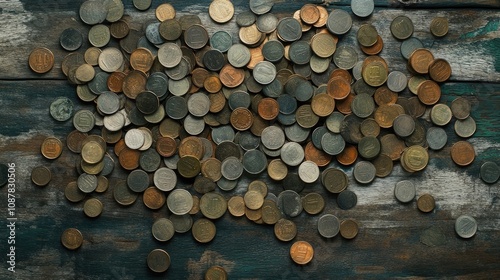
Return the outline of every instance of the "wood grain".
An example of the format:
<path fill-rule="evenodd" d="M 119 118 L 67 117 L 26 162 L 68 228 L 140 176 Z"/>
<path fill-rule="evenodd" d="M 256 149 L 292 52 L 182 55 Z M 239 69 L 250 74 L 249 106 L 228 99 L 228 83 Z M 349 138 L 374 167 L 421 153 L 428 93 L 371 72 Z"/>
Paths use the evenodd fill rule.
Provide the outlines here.
<path fill-rule="evenodd" d="M 368 186 L 359 185 L 352 178 L 352 167 L 343 168 L 349 175 L 349 188 L 358 195 L 358 205 L 350 210 L 340 210 L 336 203 L 336 196 L 328 193 L 318 182 L 308 186 L 301 196 L 313 191 L 323 195 L 328 203 L 323 213 L 333 213 L 341 219 L 352 218 L 360 223 L 360 234 L 353 240 L 345 240 L 338 236 L 329 240 L 320 237 L 316 228 L 318 217 L 303 213 L 294 220 L 299 228 L 296 240 L 306 240 L 314 246 L 316 256 L 308 266 L 296 266 L 289 257 L 290 244 L 275 239 L 272 226 L 258 225 L 244 218 L 234 218 L 228 214 L 216 221 L 217 231 L 216 238 L 208 244 L 198 244 L 189 233 L 177 234 L 167 243 L 156 242 L 149 231 L 155 219 L 169 216 L 165 207 L 155 212 L 144 207 L 141 196 L 131 207 L 122 207 L 115 202 L 112 195 L 112 186 L 128 174 L 117 166 L 110 178 L 111 187 L 106 193 L 89 195 L 98 198 L 105 204 L 103 214 L 97 219 L 89 219 L 82 213 L 83 202 L 71 203 L 64 198 L 64 187 L 78 176 L 74 166 L 78 156 L 65 149 L 61 157 L 54 161 L 42 159 L 39 149 L 44 138 L 52 134 L 65 142 L 65 137 L 73 128 L 71 121 L 57 122 L 50 117 L 48 110 L 50 102 L 61 95 L 72 99 L 76 109 L 92 109 L 94 104 L 79 102 L 73 86 L 67 83 L 60 71 L 60 63 L 66 53 L 58 45 L 59 33 L 67 27 L 76 27 L 86 35 L 89 28 L 80 22 L 77 11 L 81 1 L 25 1 L 2 2 L 0 40 L 0 129 L 0 163 L 16 163 L 17 193 L 16 279 L 202 279 L 207 267 L 221 264 L 228 272 L 230 279 L 329 279 L 451 277 L 492 279 L 500 277 L 500 192 L 499 183 L 487 186 L 478 177 L 480 165 L 487 160 L 497 161 L 500 156 L 500 71 L 499 4 L 498 0 L 468 1 L 376 1 L 376 12 L 366 20 L 354 19 L 353 29 L 339 42 L 356 46 L 354 37 L 361 22 L 372 22 L 383 38 L 385 46 L 381 56 L 387 59 L 391 70 L 405 70 L 405 62 L 399 52 L 399 42 L 392 37 L 388 28 L 393 17 L 407 14 L 415 24 L 415 35 L 438 57 L 445 58 L 451 63 L 453 71 L 452 81 L 443 84 L 441 102 L 449 105 L 454 98 L 461 96 L 471 101 L 477 131 L 469 141 L 475 146 L 477 158 L 470 167 L 462 168 L 452 163 L 449 154 L 451 145 L 460 139 L 455 135 L 452 123 L 447 126 L 448 143 L 442 151 L 430 151 L 431 162 L 423 172 L 408 174 L 397 164 L 391 175 L 383 179 L 378 178 Z M 394 184 L 404 178 L 411 180 L 417 185 L 417 194 L 430 193 L 435 197 L 437 206 L 435 212 L 424 214 L 418 211 L 415 202 L 405 205 L 397 202 L 393 196 Z M 235 21 L 223 26 L 211 23 L 206 13 L 209 0 L 191 1 L 172 0 L 179 14 L 198 13 L 211 34 L 222 28 L 236 34 Z M 27 68 L 27 55 L 36 46 L 47 46 L 55 52 L 56 66 L 49 74 L 36 75 Z M 159 275 L 152 273 L 146 266 L 146 255 L 155 247 L 168 250 L 173 262 L 166 273 Z M 463 214 L 473 215 L 478 222 L 479 230 L 475 237 L 465 241 L 454 233 L 454 219 Z M 60 243 L 60 235 L 68 227 L 80 228 L 85 241 L 78 251 L 67 251 Z M 450 33 L 442 39 L 433 39 L 428 30 L 429 22 L 437 15 L 449 17 Z M 47 187 L 36 187 L 30 180 L 31 169 L 39 165 L 47 165 L 53 173 L 53 179 Z M 307 2 L 322 4 L 322 1 L 281 1 L 276 1 L 273 11 L 281 17 L 294 11 Z M 127 11 L 138 23 L 154 18 L 154 11 L 136 12 L 127 1 Z M 234 191 L 223 193 L 225 197 L 244 193 L 251 178 L 245 176 Z M 444 236 L 444 240 L 430 246 L 424 242 L 430 231 Z M 0 229 L 0 254 L 5 254 L 7 231 L 2 221 Z M 262 175 L 272 193 L 278 194 L 283 186 Z M 349 1 L 324 1 L 329 7 L 348 9 Z M 247 10 L 247 1 L 234 0 L 237 12 Z M 4 186 L 0 191 L 0 201 L 6 201 L 7 194 Z M 181 181 L 180 186 L 187 186 L 191 182 Z M 2 208 L 0 218 L 6 217 Z M 153 8 L 161 2 L 154 1 Z M 461 9 L 472 6 L 476 9 Z"/>

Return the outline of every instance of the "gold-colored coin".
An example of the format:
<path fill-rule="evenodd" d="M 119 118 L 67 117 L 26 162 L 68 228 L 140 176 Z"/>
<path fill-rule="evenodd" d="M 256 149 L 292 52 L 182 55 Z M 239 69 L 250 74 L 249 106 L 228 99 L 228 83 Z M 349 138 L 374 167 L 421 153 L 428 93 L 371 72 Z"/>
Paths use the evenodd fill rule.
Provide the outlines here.
<path fill-rule="evenodd" d="M 147 258 L 147 262 L 148 266 L 153 272 L 160 273 L 165 272 L 169 267 L 171 262 L 169 254 L 165 251 L 161 249 L 154 249 L 148 254 Z"/>
<path fill-rule="evenodd" d="M 61 155 L 63 147 L 62 141 L 57 138 L 53 137 L 47 137 L 43 142 L 41 146 L 41 152 L 44 157 L 48 159 L 54 159 L 58 158 Z"/>
<path fill-rule="evenodd" d="M 388 72 L 383 63 L 378 61 L 375 61 L 368 64 L 364 67 L 363 66 L 362 74 L 364 81 L 369 85 L 374 87 L 378 87 L 385 83 L 387 80 L 388 76 Z"/>
<path fill-rule="evenodd" d="M 190 211 L 189 212 L 190 215 L 196 215 L 200 210 L 200 200 L 198 196 L 194 195 L 192 195 L 193 201 L 193 205 Z"/>
<path fill-rule="evenodd" d="M 228 278 L 227 273 L 224 269 L 223 267 L 219 266 L 216 265 L 211 267 L 206 271 L 204 279 L 207 280 L 227 280 Z M 223 0 L 221 1 L 225 1 L 227 0 Z"/>
<path fill-rule="evenodd" d="M 62 233 L 61 237 L 61 241 L 64 247 L 65 247 L 70 250 L 74 250 L 78 248 L 82 245 L 83 241 L 83 237 L 81 232 L 78 229 L 74 228 L 68 228 Z"/>
<path fill-rule="evenodd" d="M 286 164 L 280 159 L 275 159 L 270 162 L 269 162 L 267 170 L 269 177 L 274 180 L 279 181 L 283 180 L 287 175 L 288 173 L 288 168 Z"/>
<path fill-rule="evenodd" d="M 268 192 L 268 187 L 266 183 L 264 181 L 260 180 L 255 180 L 251 182 L 250 182 L 248 186 L 247 191 L 252 191 L 250 190 L 258 191 L 264 198 L 267 196 Z"/>
<path fill-rule="evenodd" d="M 417 206 L 419 210 L 425 213 L 427 213 L 433 211 L 435 207 L 435 201 L 432 195 L 428 194 L 424 194 L 420 196 L 417 201 Z"/>
<path fill-rule="evenodd" d="M 409 172 L 415 172 L 423 170 L 427 166 L 429 159 L 428 153 L 426 149 L 418 145 L 414 145 L 407 148 L 403 153 L 401 157 L 401 161 L 403 162 L 402 166 Z"/>
<path fill-rule="evenodd" d="M 215 192 L 208 192 L 203 195 L 200 200 L 200 210 L 204 216 L 210 219 L 217 219 L 223 216 L 227 209 L 227 202 L 224 197 L 220 194 Z"/>
<path fill-rule="evenodd" d="M 81 156 L 84 161 L 89 164 L 95 164 L 101 161 L 105 155 L 105 151 L 100 144 L 95 141 L 89 141 L 82 146 Z"/>
<path fill-rule="evenodd" d="M 90 81 L 94 78 L 95 74 L 95 70 L 93 66 L 89 64 L 86 63 L 81 65 L 76 69 L 75 76 L 75 78 L 79 81 L 83 83 L 86 83 Z"/>
<path fill-rule="evenodd" d="M 262 217 L 262 222 L 266 224 L 273 225 L 277 223 L 282 217 L 281 213 L 275 202 L 271 200 L 265 199 L 263 205 L 261 209 Z"/>
<path fill-rule="evenodd" d="M 290 220 L 282 218 L 275 224 L 274 229 L 275 236 L 280 240 L 283 241 L 290 241 L 295 238 L 295 237 L 297 233 L 297 228 L 294 222 Z"/>
<path fill-rule="evenodd" d="M 213 0 L 209 6 L 209 15 L 212 19 L 213 20 L 218 23 L 225 23 L 229 21 L 230 21 L 234 14 L 234 7 L 231 1 L 227 0 Z"/>
<path fill-rule="evenodd" d="M 239 31 L 239 37 L 241 41 L 242 42 L 247 45 L 254 45 L 258 43 L 261 39 L 263 35 L 258 29 L 256 25 L 257 24 L 254 24 L 247 27 L 241 27 Z"/>
<path fill-rule="evenodd" d="M 331 57 L 334 53 L 336 49 L 336 41 L 334 37 L 329 33 L 316 33 L 311 39 L 311 48 L 314 53 L 318 56 L 322 58 L 326 58 Z"/>
<path fill-rule="evenodd" d="M 201 172 L 203 176 L 208 178 L 215 182 L 222 178 L 221 168 L 221 163 L 218 159 L 214 158 L 208 158 L 201 163 Z"/>
<path fill-rule="evenodd" d="M 101 193 L 105 192 L 108 188 L 109 187 L 109 183 L 108 179 L 104 176 L 103 175 L 99 175 L 97 178 L 98 182 L 97 189 L 96 187 L 95 192 Z"/>
<path fill-rule="evenodd" d="M 140 47 L 133 51 L 130 56 L 130 65 L 134 70 L 138 70 L 143 72 L 146 73 L 150 70 L 153 64 L 154 60 L 154 56 L 151 52 L 151 51 L 145 48 Z"/>
<path fill-rule="evenodd" d="M 101 201 L 96 198 L 90 198 L 85 202 L 84 207 L 83 209 L 85 214 L 89 217 L 94 218 L 98 216 L 102 213 L 103 207 L 103 205 Z"/>
<path fill-rule="evenodd" d="M 228 210 L 230 214 L 236 217 L 241 217 L 245 215 L 245 203 L 243 197 L 239 196 L 233 196 L 228 202 Z"/>
<path fill-rule="evenodd" d="M 174 8 L 171 4 L 167 3 L 163 3 L 156 8 L 155 13 L 156 16 L 159 21 L 164 21 L 168 19 L 172 19 L 175 18 L 176 14 L 176 12 Z"/>
<path fill-rule="evenodd" d="M 157 188 L 155 187 L 149 187 L 144 191 L 143 196 L 143 201 L 144 205 L 150 209 L 155 210 L 160 208 L 165 204 L 166 198 L 165 194 Z"/>
<path fill-rule="evenodd" d="M 290 255 L 293 261 L 298 264 L 303 265 L 309 263 L 312 259 L 314 255 L 314 250 L 310 243 L 309 243 L 305 241 L 297 241 L 291 246 L 290 251 Z"/>
<path fill-rule="evenodd" d="M 247 207 L 252 210 L 256 210 L 262 207 L 264 200 L 264 198 L 260 192 L 255 190 L 250 190 L 245 193 L 244 198 L 245 203 L 246 207 Z"/>
<path fill-rule="evenodd" d="M 335 99 L 330 95 L 326 93 L 319 93 L 321 94 L 316 94 L 312 99 L 311 104 L 311 108 L 314 113 L 315 114 L 320 117 L 324 117 L 328 116 L 334 111 L 335 107 Z"/>
<path fill-rule="evenodd" d="M 312 192 L 303 197 L 302 201 L 303 209 L 309 214 L 314 215 L 319 213 L 323 210 L 325 206 L 325 202 L 323 197 L 318 193 Z"/>
<path fill-rule="evenodd" d="M 77 202 L 81 201 L 85 198 L 86 194 L 79 189 L 76 181 L 69 182 L 65 189 L 65 196 L 68 201 L 73 202 Z"/>
<path fill-rule="evenodd" d="M 88 174 L 95 175 L 99 174 L 104 168 L 104 161 L 100 161 L 100 162 L 94 164 L 90 164 L 86 162 L 83 160 L 80 161 L 80 166 L 83 171 Z"/>
<path fill-rule="evenodd" d="M 347 220 L 342 221 L 340 225 L 340 233 L 343 238 L 348 239 L 352 239 L 356 237 L 359 231 L 359 226 L 357 222 L 351 219 L 347 219 Z"/>
<path fill-rule="evenodd" d="M 216 233 L 216 227 L 214 223 L 207 219 L 203 218 L 201 218 L 193 223 L 192 229 L 192 233 L 195 240 L 201 243 L 207 243 L 211 241 L 215 237 Z"/>
<path fill-rule="evenodd" d="M 448 19 L 444 17 L 435 17 L 432 21 L 430 25 L 430 30 L 433 35 L 437 37 L 441 37 L 445 36 L 448 32 Z"/>
<path fill-rule="evenodd" d="M 245 207 L 245 216 L 251 221 L 257 222 L 262 220 L 262 208 L 261 208 L 254 210 L 250 209 L 247 207 Z"/>

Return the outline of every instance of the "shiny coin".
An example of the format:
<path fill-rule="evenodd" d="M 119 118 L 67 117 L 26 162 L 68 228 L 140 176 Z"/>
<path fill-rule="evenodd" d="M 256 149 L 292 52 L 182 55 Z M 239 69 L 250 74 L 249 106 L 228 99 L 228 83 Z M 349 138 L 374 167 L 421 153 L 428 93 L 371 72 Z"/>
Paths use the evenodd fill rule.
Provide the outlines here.
<path fill-rule="evenodd" d="M 309 263 L 312 259 L 314 255 L 314 250 L 310 243 L 309 243 L 305 241 L 297 241 L 291 246 L 290 251 L 290 255 L 293 261 L 298 264 L 303 265 Z"/>
<path fill-rule="evenodd" d="M 445 36 L 448 32 L 448 19 L 444 17 L 435 17 L 432 21 L 430 25 L 430 30 L 433 35 L 437 37 L 441 37 Z"/>
<path fill-rule="evenodd" d="M 475 151 L 473 145 L 466 141 L 458 141 L 452 146 L 451 151 L 451 157 L 452 159 L 457 165 L 462 166 L 466 166 L 472 163 L 475 158 Z"/>
<path fill-rule="evenodd" d="M 409 58 L 409 62 L 412 69 L 414 71 L 419 74 L 427 74 L 429 69 L 429 67 L 434 60 L 434 57 L 432 53 L 427 49 L 426 49 L 420 48 L 422 49 L 416 49 L 416 50 L 412 52 L 411 56 Z"/>
<path fill-rule="evenodd" d="M 330 214 L 325 214 L 320 217 L 318 221 L 318 230 L 320 235 L 326 238 L 332 238 L 336 236 L 339 232 L 340 228 L 340 222 L 338 218 L 334 215 Z"/>
<path fill-rule="evenodd" d="M 414 145 L 409 147 L 405 150 L 401 156 L 402 165 L 405 170 L 409 172 L 415 172 L 423 170 L 427 165 L 429 160 L 429 156 L 427 150 L 421 146 L 417 145 Z"/>
<path fill-rule="evenodd" d="M 209 10 L 208 8 L 209 15 L 212 19 L 213 20 L 218 23 L 225 23 L 229 21 L 233 16 L 234 12 L 234 8 L 232 2 L 225 0 L 214 0 L 209 6 Z"/>
<path fill-rule="evenodd" d="M 169 240 L 174 236 L 175 232 L 174 225 L 171 220 L 170 220 L 166 218 L 160 218 L 155 221 L 152 226 L 152 234 L 153 236 L 156 240 L 164 242 Z"/>
<path fill-rule="evenodd" d="M 419 210 L 425 213 L 427 213 L 433 211 L 435 207 L 435 201 L 433 196 L 429 194 L 424 194 L 420 196 L 417 201 L 417 206 Z"/>
<path fill-rule="evenodd" d="M 343 220 L 340 224 L 340 233 L 343 238 L 348 239 L 352 239 L 356 237 L 359 231 L 359 226 L 357 222 L 351 219 L 346 219 L 348 220 Z"/>
<path fill-rule="evenodd" d="M 474 236 L 477 230 L 477 224 L 476 220 L 472 217 L 467 215 L 463 215 L 459 217 L 458 217 L 455 222 L 455 230 L 458 235 L 463 238 L 470 238 Z"/>
<path fill-rule="evenodd" d="M 319 178 L 320 172 L 318 165 L 312 161 L 310 161 L 306 160 L 300 164 L 298 171 L 299 176 L 302 181 L 306 183 L 313 183 Z"/>
<path fill-rule="evenodd" d="M 397 200 L 403 203 L 407 203 L 411 201 L 415 198 L 416 193 L 416 189 L 414 183 L 411 181 L 407 180 L 403 180 L 396 183 L 394 191 L 394 194 Z"/>
<path fill-rule="evenodd" d="M 51 172 L 47 167 L 43 166 L 38 166 L 34 168 L 33 168 L 31 172 L 31 178 L 32 182 L 38 186 L 44 186 L 48 184 L 50 182 L 51 178 Z"/>
<path fill-rule="evenodd" d="M 166 271 L 169 267 L 171 262 L 169 254 L 164 250 L 160 249 L 154 249 L 148 254 L 147 259 L 147 263 L 149 268 L 154 272 L 158 273 L 162 273 Z"/>
<path fill-rule="evenodd" d="M 499 180 L 500 174 L 500 169 L 499 167 L 496 163 L 489 161 L 482 163 L 480 170 L 480 177 L 484 182 L 488 184 L 492 184 Z"/>
<path fill-rule="evenodd" d="M 470 116 L 463 120 L 458 119 L 456 120 L 454 125 L 454 129 L 457 135 L 463 138 L 467 138 L 472 136 L 475 133 L 476 129 L 476 123 L 473 118 Z"/>
<path fill-rule="evenodd" d="M 62 233 L 61 238 L 61 242 L 65 248 L 69 249 L 70 250 L 75 250 L 79 248 L 82 245 L 83 241 L 83 236 L 81 232 L 78 229 L 74 228 L 68 228 Z"/>
<path fill-rule="evenodd" d="M 195 240 L 201 243 L 207 243 L 211 241 L 215 237 L 216 233 L 216 228 L 215 224 L 211 221 L 207 219 L 201 218 L 194 222 L 192 228 L 192 233 Z"/>
<path fill-rule="evenodd" d="M 54 57 L 53 52 L 46 48 L 34 48 L 36 49 L 32 50 L 29 56 L 29 65 L 32 70 L 33 71 L 40 74 L 46 73 L 50 71 L 53 67 L 54 63 Z"/>
<path fill-rule="evenodd" d="M 426 139 L 430 149 L 435 150 L 439 150 L 443 148 L 446 145 L 447 141 L 447 135 L 445 130 L 439 127 L 432 127 L 427 130 L 426 137 Z"/>
<path fill-rule="evenodd" d="M 406 16 L 399 16 L 395 18 L 392 20 L 390 28 L 392 34 L 395 38 L 400 40 L 404 40 L 410 37 L 413 33 L 414 29 L 413 22 Z"/>
<path fill-rule="evenodd" d="M 174 214 L 179 215 L 183 215 L 189 213 L 193 205 L 193 200 L 191 195 L 187 190 L 181 189 L 175 189 L 168 195 L 167 200 L 167 205 L 170 211 Z"/>
<path fill-rule="evenodd" d="M 345 190 L 341 192 L 340 192 L 338 196 L 337 197 L 337 203 L 340 209 L 347 210 L 353 208 L 357 203 L 357 195 L 353 192 L 349 190 Z"/>
<path fill-rule="evenodd" d="M 84 213 L 89 217 L 93 218 L 98 216 L 102 213 L 103 207 L 103 205 L 101 201 L 96 198 L 89 198 L 85 203 L 83 207 Z"/>
<path fill-rule="evenodd" d="M 370 162 L 366 161 L 359 161 L 354 167 L 353 174 L 356 181 L 362 184 L 366 184 L 371 183 L 374 179 L 376 175 L 376 169 L 374 165 Z"/>

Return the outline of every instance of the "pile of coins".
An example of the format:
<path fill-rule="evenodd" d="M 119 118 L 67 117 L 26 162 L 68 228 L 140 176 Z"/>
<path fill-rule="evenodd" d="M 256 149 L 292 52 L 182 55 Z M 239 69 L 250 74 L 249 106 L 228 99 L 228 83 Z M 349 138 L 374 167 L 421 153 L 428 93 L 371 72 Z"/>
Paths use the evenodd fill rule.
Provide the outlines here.
<path fill-rule="evenodd" d="M 385 44 L 372 24 L 361 24 L 357 33 L 357 41 L 366 58 L 360 59 L 354 46 L 339 43 L 339 37 L 351 31 L 352 17 L 348 12 L 307 3 L 291 16 L 279 17 L 271 13 L 273 1 L 249 0 L 250 9 L 235 16 L 232 2 L 225 0 L 214 0 L 207 9 L 210 17 L 215 23 L 226 23 L 234 18 L 239 28 L 238 39 L 222 29 L 210 35 L 197 15 L 177 16 L 174 7 L 166 2 L 155 9 L 156 21 L 140 25 L 125 15 L 122 1 L 85 1 L 80 8 L 80 19 L 89 26 L 88 41 L 92 46 L 82 54 L 77 52 L 84 40 L 81 32 L 72 28 L 64 30 L 60 37 L 61 48 L 71 52 L 63 60 L 61 67 L 69 82 L 76 85 L 76 92 L 80 100 L 95 105 L 95 110 L 83 109 L 73 113 L 73 105 L 68 98 L 58 98 L 50 106 L 51 116 L 60 121 L 72 119 L 75 130 L 67 136 L 67 148 L 80 156 L 76 165 L 80 177 L 66 186 L 65 197 L 72 202 L 83 201 L 88 194 L 106 192 L 109 184 L 107 178 L 117 165 L 128 172 L 127 177 L 112 186 L 114 199 L 121 205 L 132 205 L 140 194 L 145 205 L 152 210 L 160 209 L 166 204 L 171 217 L 157 219 L 152 226 L 152 235 L 158 241 L 168 241 L 177 233 L 192 232 L 194 239 L 202 243 L 210 242 L 216 235 L 214 220 L 222 217 L 226 211 L 236 217 L 245 216 L 254 223 L 273 225 L 276 238 L 286 242 L 295 239 L 297 229 L 292 219 L 304 211 L 311 215 L 321 214 L 326 202 L 321 194 L 313 192 L 300 196 L 304 187 L 319 181 L 329 193 L 336 194 L 338 207 L 348 210 L 357 204 L 356 194 L 348 189 L 348 178 L 343 170 L 332 166 L 333 159 L 343 166 L 354 165 L 353 176 L 359 184 L 369 184 L 376 178 L 389 176 L 396 160 L 408 173 L 424 170 L 430 160 L 427 148 L 440 151 L 447 143 L 446 132 L 441 128 L 455 118 L 455 130 L 460 137 L 471 137 L 475 130 L 475 121 L 469 116 L 471 107 L 467 100 L 458 97 L 449 107 L 439 102 L 441 95 L 439 84 L 451 77 L 451 67 L 446 60 L 434 57 L 413 34 L 413 24 L 410 18 L 400 15 L 391 22 L 390 29 L 395 39 L 401 40 L 401 53 L 408 61 L 409 80 L 404 72 L 389 70 L 387 62 L 379 55 Z M 325 238 L 333 238 L 339 233 L 346 239 L 353 239 L 358 233 L 358 223 L 351 219 L 340 220 L 332 214 L 323 214 L 318 220 L 318 233 Z M 253 180 L 243 194 L 226 199 L 224 193 L 239 188 L 238 180 L 245 176 L 265 173 L 275 182 L 281 182 L 284 190 L 275 195 L 263 180 Z M 47 73 L 53 66 L 54 56 L 47 48 L 37 48 L 29 56 L 29 66 L 37 73 Z M 454 143 L 450 157 L 460 166 L 469 165 L 474 159 L 474 149 L 467 140 Z M 297 241 L 291 247 L 290 256 L 297 264 L 307 264 L 313 257 L 313 247 L 305 241 Z M 168 269 L 171 258 L 165 250 L 155 249 L 146 257 L 151 271 L 162 272 Z M 415 200 L 415 186 L 409 181 L 401 181 L 394 188 L 396 200 L 405 203 Z M 63 149 L 61 141 L 49 136 L 42 145 L 42 154 L 49 159 L 56 159 Z M 62 236 L 63 245 L 69 249 L 77 249 L 84 239 L 77 229 L 68 229 Z M 373 1 L 353 1 L 352 12 L 359 17 L 368 17 L 373 11 Z M 104 208 L 98 198 L 89 198 L 84 204 L 84 213 L 90 217 L 98 217 Z M 481 179 L 491 183 L 498 180 L 498 165 L 486 162 L 481 169 Z M 50 169 L 38 167 L 32 171 L 33 182 L 41 187 L 50 181 Z M 448 30 L 446 18 L 436 18 L 429 29 L 436 37 L 445 36 Z M 428 194 L 418 198 L 417 205 L 423 213 L 434 210 L 434 199 Z M 471 218 L 457 221 L 457 230 L 466 228 L 464 238 L 471 237 Z M 140 11 L 149 9 L 151 1 L 133 0 L 134 6 Z M 422 118 L 429 107 L 432 127 L 427 129 Z M 209 273 L 225 275 L 223 268 L 214 266 Z M 416 96 L 408 98 L 398 95 L 407 89 Z M 186 188 L 178 181 L 178 176 L 191 184 Z M 192 220 L 200 211 L 202 217 Z"/>

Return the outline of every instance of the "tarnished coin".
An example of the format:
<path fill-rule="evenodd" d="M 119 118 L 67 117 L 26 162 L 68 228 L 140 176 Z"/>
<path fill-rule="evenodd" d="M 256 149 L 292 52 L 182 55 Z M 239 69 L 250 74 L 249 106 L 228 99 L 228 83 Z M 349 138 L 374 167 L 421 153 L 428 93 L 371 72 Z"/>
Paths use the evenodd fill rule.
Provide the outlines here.
<path fill-rule="evenodd" d="M 356 181 L 362 184 L 367 184 L 371 183 L 374 179 L 376 175 L 376 169 L 374 165 L 370 162 L 366 161 L 360 161 L 354 166 L 353 173 L 354 177 Z"/>
<path fill-rule="evenodd" d="M 314 250 L 311 244 L 305 241 L 297 241 L 291 246 L 290 251 L 290 255 L 293 261 L 298 264 L 303 265 L 309 263 L 312 259 L 314 255 Z"/>
<path fill-rule="evenodd" d="M 441 59 L 435 59 L 429 66 L 429 75 L 431 79 L 437 82 L 443 82 L 449 79 L 452 73 L 452 70 L 450 65 L 447 60 Z"/>
<path fill-rule="evenodd" d="M 394 190 L 394 194 L 397 200 L 403 203 L 407 203 L 411 201 L 415 198 L 416 193 L 416 189 L 414 183 L 408 180 L 404 180 L 402 181 L 397 182 Z"/>
<path fill-rule="evenodd" d="M 318 193 L 313 192 L 308 194 L 302 199 L 303 209 L 309 214 L 314 215 L 319 213 L 324 210 L 325 205 L 325 201 L 323 197 Z"/>
<path fill-rule="evenodd" d="M 290 241 L 294 239 L 297 233 L 297 229 L 296 224 L 292 221 L 287 219 L 281 218 L 274 226 L 274 232 L 276 237 L 280 240 L 285 242 Z"/>
<path fill-rule="evenodd" d="M 437 37 L 441 37 L 445 36 L 448 32 L 448 19 L 445 17 L 435 17 L 432 21 L 430 25 L 430 30 L 433 35 Z"/>
<path fill-rule="evenodd" d="M 201 218 L 194 222 L 192 228 L 192 233 L 195 240 L 201 243 L 207 243 L 211 241 L 212 241 L 216 234 L 216 228 L 215 224 L 211 221 L 207 219 L 203 218 Z"/>
<path fill-rule="evenodd" d="M 161 218 L 156 220 L 153 224 L 151 229 L 153 237 L 157 240 L 163 242 L 170 240 L 174 235 L 175 233 L 174 225 L 171 220 L 170 220 L 166 218 Z"/>
<path fill-rule="evenodd" d="M 89 198 L 84 204 L 83 208 L 85 215 L 87 215 L 89 217 L 94 218 L 98 216 L 102 213 L 103 209 L 103 205 L 101 201 L 99 199 L 95 198 Z"/>
<path fill-rule="evenodd" d="M 349 13 L 341 9 L 333 9 L 330 13 L 328 17 L 326 25 L 329 31 L 332 33 L 337 35 L 341 35 L 346 33 L 351 29 L 352 25 L 352 19 Z"/>
<path fill-rule="evenodd" d="M 451 152 L 451 156 L 452 160 L 458 165 L 461 166 L 466 166 L 470 164 L 474 161 L 475 157 L 475 151 L 473 145 L 466 141 L 459 141 L 454 144 L 453 145 L 450 152 Z"/>
<path fill-rule="evenodd" d="M 224 197 L 220 194 L 215 192 L 210 192 L 203 195 L 200 200 L 200 210 L 204 216 L 210 219 L 217 219 L 223 216 L 227 209 L 227 202 Z"/>
<path fill-rule="evenodd" d="M 50 108 L 50 113 L 52 117 L 56 120 L 61 121 L 65 121 L 71 118 L 73 113 L 73 104 L 71 100 L 65 97 L 58 97 L 51 103 Z"/>
<path fill-rule="evenodd" d="M 326 214 L 321 216 L 318 220 L 318 231 L 320 235 L 326 238 L 332 238 L 336 236 L 339 232 L 340 228 L 340 222 L 338 218 L 334 215 L 330 214 Z"/>
<path fill-rule="evenodd" d="M 61 238 L 61 242 L 65 248 L 69 249 L 70 250 L 75 250 L 79 248 L 82 245 L 83 241 L 83 236 L 81 232 L 78 229 L 74 228 L 68 228 L 62 233 Z"/>
<path fill-rule="evenodd" d="M 35 72 L 41 74 L 49 72 L 53 67 L 54 65 L 54 56 L 52 52 L 52 51 L 47 48 L 43 48 L 39 47 L 41 48 L 36 48 L 32 50 L 29 56 L 28 62 L 31 69 Z"/>
<path fill-rule="evenodd" d="M 302 211 L 303 210 L 302 203 L 300 195 L 296 192 L 292 190 L 286 190 L 281 192 L 278 196 L 278 200 L 277 204 L 279 209 L 286 215 L 290 217 L 295 217 L 299 215 Z"/>
<path fill-rule="evenodd" d="M 458 217 L 455 222 L 455 230 L 458 235 L 463 238 L 469 238 L 473 237 L 476 233 L 477 229 L 477 224 L 476 220 L 472 217 L 467 215 L 463 215 L 459 217 Z"/>
<path fill-rule="evenodd" d="M 38 166 L 34 168 L 33 168 L 31 172 L 31 178 L 32 182 L 38 186 L 43 186 L 47 185 L 50 181 L 52 176 L 51 173 L 50 169 L 44 166 Z"/>
<path fill-rule="evenodd" d="M 470 102 L 466 99 L 462 97 L 457 97 L 459 98 L 454 99 L 451 104 L 451 110 L 454 117 L 462 120 L 467 118 L 470 114 L 471 109 L 471 105 Z"/>
<path fill-rule="evenodd" d="M 171 262 L 169 254 L 164 250 L 162 249 L 154 249 L 148 254 L 147 259 L 147 263 L 149 268 L 154 272 L 158 273 L 162 273 L 166 271 L 169 267 Z"/>
<path fill-rule="evenodd" d="M 51 137 L 49 137 L 45 138 L 41 146 L 41 153 L 45 158 L 50 159 L 54 159 L 58 158 L 61 154 L 63 149 L 63 145 L 61 141 L 58 138 L 49 136 Z"/>
<path fill-rule="evenodd" d="M 404 40 L 408 38 L 413 34 L 414 28 L 413 23 L 409 17 L 401 15 L 403 16 L 398 16 L 391 21 L 390 29 L 392 34 L 395 38 L 400 40 Z"/>
<path fill-rule="evenodd" d="M 435 207 L 435 201 L 433 196 L 429 194 L 424 194 L 420 196 L 417 201 L 417 206 L 419 210 L 425 213 L 427 213 L 433 211 Z"/>
<path fill-rule="evenodd" d="M 375 5 L 373 0 L 352 0 L 351 3 L 351 9 L 354 14 L 359 17 L 367 17 L 373 13 Z"/>
<path fill-rule="evenodd" d="M 223 267 L 217 265 L 209 267 L 205 273 L 205 280 L 227 280 L 228 278 L 227 273 Z M 222 0 L 220 1 L 224 1 L 226 0 Z"/>
<path fill-rule="evenodd" d="M 357 203 L 357 195 L 353 192 L 349 190 L 343 190 L 337 197 L 337 203 L 340 209 L 347 210 L 353 208 Z"/>
<path fill-rule="evenodd" d="M 456 120 L 454 125 L 454 129 L 457 135 L 463 138 L 467 138 L 472 136 L 475 133 L 476 129 L 476 123 L 473 118 L 470 116 L 463 120 L 458 119 Z"/>
<path fill-rule="evenodd" d="M 447 141 L 447 135 L 445 130 L 439 127 L 431 127 L 427 130 L 426 137 L 426 138 L 429 148 L 433 150 L 439 150 L 443 148 L 446 145 Z"/>
<path fill-rule="evenodd" d="M 347 220 L 343 220 L 340 224 L 340 233 L 343 238 L 348 239 L 352 239 L 356 237 L 359 231 L 359 226 L 357 222 L 351 219 L 345 219 Z"/>
<path fill-rule="evenodd" d="M 489 161 L 482 163 L 480 170 L 480 177 L 484 182 L 488 184 L 492 184 L 499 180 L 500 174 L 500 169 L 499 167 L 496 163 Z"/>

